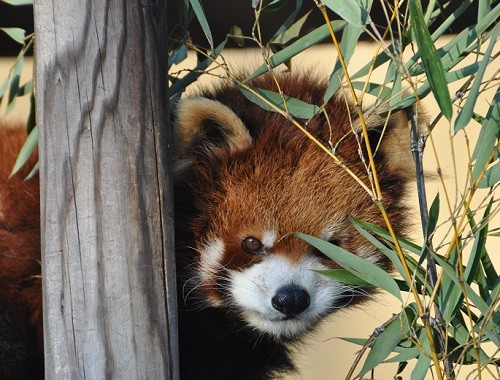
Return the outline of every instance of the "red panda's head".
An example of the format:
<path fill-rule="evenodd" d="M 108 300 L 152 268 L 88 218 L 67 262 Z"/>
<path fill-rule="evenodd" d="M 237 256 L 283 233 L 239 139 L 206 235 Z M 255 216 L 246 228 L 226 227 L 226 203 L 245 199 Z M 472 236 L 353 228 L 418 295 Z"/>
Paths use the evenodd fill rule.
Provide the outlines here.
<path fill-rule="evenodd" d="M 326 278 L 315 271 L 340 266 L 294 236 L 293 232 L 301 232 L 321 238 L 369 260 L 386 269 L 391 268 L 387 258 L 356 232 L 349 220 L 350 216 L 384 226 L 379 210 L 368 193 L 337 163 L 281 115 L 264 110 L 246 99 L 235 87 L 227 86 L 180 102 L 176 112 L 175 131 L 176 210 L 178 257 L 185 272 L 183 288 L 185 297 L 194 298 L 204 305 L 221 308 L 236 314 L 250 327 L 279 339 L 292 338 L 309 330 L 327 314 L 365 299 L 369 290 L 346 285 Z M 399 233 L 404 226 L 404 207 L 401 202 L 405 184 L 411 175 L 412 163 L 406 117 L 399 111 L 386 120 L 374 114 L 367 118 L 373 147 L 378 145 L 375 156 L 377 168 L 384 194 L 384 205 Z M 334 98 L 325 107 L 328 119 L 321 113 L 307 122 L 307 128 L 319 141 L 332 147 L 339 160 L 369 185 L 369 175 L 362 157 L 366 157 L 355 111 L 342 98 Z M 317 80 L 306 77 L 283 77 L 281 83 L 284 94 L 320 105 L 326 87 Z M 272 81 L 263 77 L 253 84 L 259 87 L 272 89 Z"/>

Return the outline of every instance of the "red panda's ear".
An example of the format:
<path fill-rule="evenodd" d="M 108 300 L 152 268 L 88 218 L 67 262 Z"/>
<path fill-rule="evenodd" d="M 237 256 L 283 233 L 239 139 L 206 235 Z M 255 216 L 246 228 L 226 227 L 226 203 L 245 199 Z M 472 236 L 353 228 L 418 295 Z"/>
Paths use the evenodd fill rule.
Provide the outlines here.
<path fill-rule="evenodd" d="M 239 117 L 228 107 L 217 101 L 204 98 L 192 98 L 190 99 L 180 100 L 175 112 L 176 116 L 174 122 L 174 173 L 179 174 L 189 167 L 193 157 L 200 154 L 217 155 L 223 150 L 228 150 L 232 153 L 250 147 L 252 139 L 247 129 Z"/>

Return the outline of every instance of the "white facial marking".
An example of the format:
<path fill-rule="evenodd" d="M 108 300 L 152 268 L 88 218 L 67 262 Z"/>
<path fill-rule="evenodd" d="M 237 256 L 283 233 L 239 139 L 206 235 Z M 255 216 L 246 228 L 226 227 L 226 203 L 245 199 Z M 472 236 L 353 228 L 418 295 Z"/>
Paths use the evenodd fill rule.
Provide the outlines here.
<path fill-rule="evenodd" d="M 230 292 L 236 306 L 241 309 L 243 318 L 252 326 L 261 331 L 272 335 L 279 339 L 286 337 L 293 337 L 311 328 L 323 317 L 332 311 L 336 302 L 348 287 L 340 283 L 329 279 L 313 271 L 328 268 L 315 257 L 304 257 L 297 263 L 291 262 L 284 257 L 276 254 L 272 254 L 264 258 L 262 262 L 240 272 L 233 272 L 230 276 Z M 306 290 L 310 297 L 310 304 L 303 312 L 292 318 L 288 318 L 282 313 L 275 309 L 272 304 L 272 299 L 281 288 L 292 285 Z"/>
<path fill-rule="evenodd" d="M 223 241 L 219 239 L 215 239 L 206 245 L 201 251 L 200 270 L 201 278 L 205 281 L 214 276 L 220 265 L 221 260 L 224 252 L 224 245 Z"/>
<path fill-rule="evenodd" d="M 330 240 L 330 239 L 335 237 L 337 235 L 340 228 L 340 226 L 329 226 L 324 229 L 320 237 L 322 239 L 326 241 Z"/>
<path fill-rule="evenodd" d="M 275 231 L 267 230 L 263 231 L 262 240 L 263 245 L 267 248 L 271 248 L 274 244 L 276 241 L 276 236 L 277 236 Z"/>
<path fill-rule="evenodd" d="M 380 263 L 382 257 L 379 255 L 375 247 L 360 247 L 357 251 L 357 255 L 362 258 L 369 261 L 374 264 L 376 265 Z"/>

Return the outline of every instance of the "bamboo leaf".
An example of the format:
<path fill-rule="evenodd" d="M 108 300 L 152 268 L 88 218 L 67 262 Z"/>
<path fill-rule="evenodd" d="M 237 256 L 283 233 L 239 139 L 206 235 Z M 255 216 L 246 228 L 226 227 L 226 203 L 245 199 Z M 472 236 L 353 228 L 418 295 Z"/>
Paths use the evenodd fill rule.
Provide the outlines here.
<path fill-rule="evenodd" d="M 361 346 L 364 346 L 368 340 L 367 339 L 359 338 L 343 337 L 339 337 L 339 339 L 343 340 L 350 343 Z"/>
<path fill-rule="evenodd" d="M 384 361 L 400 342 L 405 338 L 405 334 L 409 331 L 408 321 L 406 313 L 407 309 L 399 314 L 399 317 L 394 319 L 377 338 L 372 346 L 370 351 L 359 374 L 357 375 L 358 379 Z"/>
<path fill-rule="evenodd" d="M 443 318 L 448 324 L 453 317 L 454 317 L 462 305 L 463 299 L 463 295 L 461 287 L 452 281 L 454 280 L 447 276 L 443 276 L 442 282 L 438 292 L 437 302 L 442 312 Z M 455 246 L 450 254 L 450 258 L 446 261 L 456 267 L 458 260 L 458 256 Z"/>
<path fill-rule="evenodd" d="M 473 180 L 476 181 L 481 173 L 487 166 L 493 150 L 500 136 L 500 86 L 498 86 L 490 107 L 483 122 L 478 140 L 475 147 L 472 157 L 475 161 L 473 172 Z"/>
<path fill-rule="evenodd" d="M 32 80 L 28 80 L 27 82 L 18 88 L 17 95 L 19 97 L 27 95 L 32 93 L 33 91 L 33 82 Z"/>
<path fill-rule="evenodd" d="M 412 24 L 412 29 L 418 47 L 421 54 L 422 61 L 429 83 L 430 87 L 443 114 L 450 121 L 453 113 L 451 100 L 443 67 L 440 57 L 437 53 L 427 27 L 425 23 L 421 4 L 419 0 L 414 0 L 409 2 L 409 7 Z"/>
<path fill-rule="evenodd" d="M 411 380 L 424 380 L 426 375 L 429 370 L 431 362 L 431 357 L 423 353 L 421 353 L 418 358 L 417 362 L 411 374 Z"/>
<path fill-rule="evenodd" d="M 186 45 L 184 44 L 183 44 L 178 47 L 172 52 L 170 54 L 168 58 L 168 68 L 169 68 L 174 64 L 178 64 L 187 58 L 187 56 L 188 50 Z"/>
<path fill-rule="evenodd" d="M 457 275 L 454 267 L 449 263 L 437 255 L 434 255 L 434 257 L 446 274 L 455 284 L 459 286 L 463 285 L 467 294 L 467 295 L 477 309 L 485 316 L 488 312 L 489 307 L 487 302 L 477 295 L 477 294 L 470 286 L 470 285 L 460 280 Z"/>
<path fill-rule="evenodd" d="M 440 200 L 439 193 L 437 193 L 436 196 L 433 201 L 429 210 L 428 222 L 427 227 L 426 236 L 426 240 L 434 233 L 438 221 L 439 215 Z"/>
<path fill-rule="evenodd" d="M 474 234 L 474 243 L 472 248 L 470 254 L 464 274 L 465 281 L 470 285 L 477 276 L 479 269 L 480 262 L 483 255 L 487 255 L 486 250 L 486 245 L 487 235 L 489 228 L 489 223 L 488 223 L 492 206 L 493 204 L 493 199 L 491 199 L 487 206 L 483 215 L 482 220 L 484 222 L 478 230 Z"/>
<path fill-rule="evenodd" d="M 222 43 L 218 45 L 216 49 L 211 53 L 209 58 L 207 58 L 197 64 L 196 68 L 181 78 L 175 80 L 169 88 L 169 97 L 172 98 L 184 91 L 187 86 L 196 81 L 199 76 L 202 75 L 203 70 L 209 67 L 212 62 L 218 57 L 225 46 L 227 42 L 227 37 Z"/>
<path fill-rule="evenodd" d="M 468 93 L 467 98 L 460 112 L 459 112 L 455 121 L 454 130 L 455 133 L 462 129 L 470 122 L 477 99 L 482 80 L 487 67 L 490 62 L 490 58 L 498 36 L 499 28 L 498 23 L 490 37 L 490 41 L 480 64 L 472 86 Z"/>
<path fill-rule="evenodd" d="M 355 255 L 339 247 L 318 238 L 300 233 L 296 233 L 295 235 L 316 248 L 353 274 L 375 286 L 384 290 L 401 300 L 401 297 L 398 285 L 392 277 L 386 272 L 374 264 Z"/>
<path fill-rule="evenodd" d="M 322 26 L 307 34 L 291 44 L 289 46 L 273 55 L 269 59 L 268 64 L 263 64 L 256 69 L 249 77 L 245 79 L 245 83 L 250 81 L 263 74 L 269 71 L 269 67 L 274 68 L 288 61 L 299 53 L 316 44 L 324 40 L 330 35 L 329 30 L 327 25 L 322 25 Z M 336 31 L 342 29 L 346 25 L 345 21 L 336 20 L 331 22 L 332 28 Z"/>
<path fill-rule="evenodd" d="M 265 12 L 272 12 L 277 10 L 281 8 L 289 2 L 291 0 L 274 0 L 262 8 L 262 11 Z M 257 4 L 255 4 L 254 8 L 255 8 Z"/>
<path fill-rule="evenodd" d="M 351 24 L 347 24 L 343 32 L 340 47 L 341 54 L 346 66 L 348 65 L 353 54 L 362 31 L 362 27 Z M 335 94 L 340 87 L 342 79 L 345 74 L 338 57 L 330 77 L 328 87 L 324 96 L 325 103 Z M 371 0 L 366 1 L 371 4 Z"/>
<path fill-rule="evenodd" d="M 343 19 L 349 23 L 360 27 L 365 25 L 371 22 L 369 12 L 370 8 L 365 4 L 361 4 L 360 0 L 323 0 L 322 3 L 331 10 L 337 14 Z"/>
<path fill-rule="evenodd" d="M 270 43 L 274 43 L 284 45 L 292 39 L 298 36 L 303 25 L 307 19 L 311 12 L 311 11 L 308 12 L 298 20 L 294 22 L 295 19 L 302 6 L 302 0 L 295 0 L 295 8 L 293 12 L 289 15 L 285 21 L 279 28 L 275 33 Z"/>
<path fill-rule="evenodd" d="M 298 99 L 285 95 L 282 96 L 278 93 L 268 90 L 257 88 L 251 88 L 255 93 L 239 85 L 239 89 L 243 94 L 243 95 L 256 104 L 269 111 L 276 112 L 276 109 L 267 103 L 264 99 L 278 107 L 279 109 L 288 113 L 295 118 L 304 119 L 311 119 L 319 110 L 318 106 L 306 103 Z"/>
<path fill-rule="evenodd" d="M 478 17 L 477 19 L 478 21 L 487 16 L 487 15 L 491 10 L 491 6 L 489 2 L 489 0 L 479 0 L 478 9 Z"/>
<path fill-rule="evenodd" d="M 408 361 L 415 358 L 419 356 L 422 352 L 420 348 L 416 346 L 413 346 L 399 350 L 398 349 L 399 354 L 391 358 L 385 360 L 386 363 L 397 362 Z M 422 328 L 418 333 L 417 341 L 422 345 L 427 343 L 428 339 L 427 335 Z"/>
<path fill-rule="evenodd" d="M 209 43 L 211 51 L 212 50 L 214 49 L 213 40 L 212 34 L 208 23 L 201 3 L 200 0 L 189 0 L 195 14 Z"/>
<path fill-rule="evenodd" d="M 10 84 L 9 95 L 7 105 L 6 114 L 12 111 L 15 105 L 19 88 L 20 78 L 22 71 L 24 63 L 24 56 L 20 55 L 17 60 L 17 61 L 12 69 L 11 74 L 11 79 Z"/>
<path fill-rule="evenodd" d="M 477 63 L 473 63 L 451 72 L 447 72 L 445 76 L 448 83 L 454 82 L 469 76 L 477 72 L 479 64 Z M 405 98 L 399 103 L 395 104 L 395 108 L 399 109 L 408 107 L 414 103 L 417 95 L 421 99 L 427 96 L 430 90 L 430 86 L 429 81 L 427 81 L 417 89 L 416 94 L 412 94 Z"/>
<path fill-rule="evenodd" d="M 358 226 L 374 233 L 385 239 L 386 241 L 391 242 L 392 238 L 389 232 L 378 226 L 374 224 L 368 222 L 355 219 L 351 217 L 350 220 L 356 228 Z M 403 249 L 418 254 L 421 252 L 422 249 L 423 248 L 403 238 L 398 237 L 398 241 Z"/>
<path fill-rule="evenodd" d="M 14 5 L 17 6 L 27 5 L 31 5 L 33 4 L 33 0 L 1 0 L 4 2 L 8 4 Z"/>
<path fill-rule="evenodd" d="M 476 41 L 477 35 L 481 35 L 490 25 L 496 21 L 500 8 L 497 7 L 491 12 L 474 27 L 469 30 L 465 30 L 460 33 L 451 41 L 446 46 L 449 48 L 443 48 L 438 51 L 443 53 L 442 59 L 444 67 L 448 67 L 447 63 L 447 54 L 453 55 L 449 58 L 449 62 L 457 62 L 464 51 L 470 45 L 470 41 Z M 445 20 L 443 21 L 432 35 L 432 40 L 435 41 L 440 37 L 461 14 L 467 10 L 469 6 L 473 4 L 474 0 L 464 0 L 460 6 Z M 398 56 L 398 50 L 392 44 L 388 47 L 390 54 L 384 51 L 377 56 L 373 65 L 375 69 L 389 60 L 391 56 Z M 371 60 L 350 78 L 356 79 L 367 75 L 371 69 L 372 63 Z M 420 57 L 420 53 L 418 50 L 411 59 L 406 63 L 406 68 L 410 71 Z M 410 39 L 403 37 L 403 39 L 400 50 L 404 50 Z M 476 36 L 469 35 L 472 34 Z"/>
<path fill-rule="evenodd" d="M 367 286 L 371 286 L 371 284 L 357 276 L 348 271 L 344 269 L 331 269 L 327 270 L 321 270 L 315 271 L 327 277 L 340 282 L 351 285 Z"/>
<path fill-rule="evenodd" d="M 12 171 L 11 176 L 17 173 L 19 170 L 28 160 L 37 147 L 38 143 L 38 127 L 34 127 L 22 147 L 16 160 Z"/>
<path fill-rule="evenodd" d="M 494 185 L 500 181 L 500 161 L 493 166 L 487 170 L 484 176 L 484 177 L 478 185 L 479 188 L 486 188 L 494 186 Z"/>
<path fill-rule="evenodd" d="M 0 102 L 1 102 L 5 93 L 8 88 L 10 76 L 7 76 L 3 81 L 1 85 L 0 86 Z"/>
<path fill-rule="evenodd" d="M 25 34 L 25 30 L 20 28 L 14 27 L 7 27 L 3 28 L 0 28 L 0 30 L 4 31 L 5 33 L 15 41 L 22 45 L 24 45 Z"/>

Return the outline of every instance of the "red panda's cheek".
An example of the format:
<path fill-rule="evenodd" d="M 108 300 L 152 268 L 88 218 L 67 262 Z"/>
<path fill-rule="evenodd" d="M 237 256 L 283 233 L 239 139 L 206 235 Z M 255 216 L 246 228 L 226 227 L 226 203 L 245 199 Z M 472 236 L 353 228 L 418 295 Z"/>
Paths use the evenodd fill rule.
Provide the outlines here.
<path fill-rule="evenodd" d="M 219 271 L 221 266 L 221 261 L 224 255 L 225 246 L 221 239 L 215 238 L 207 243 L 200 249 L 198 251 L 200 255 L 199 258 L 199 272 L 202 280 L 207 283 L 214 279 Z"/>

